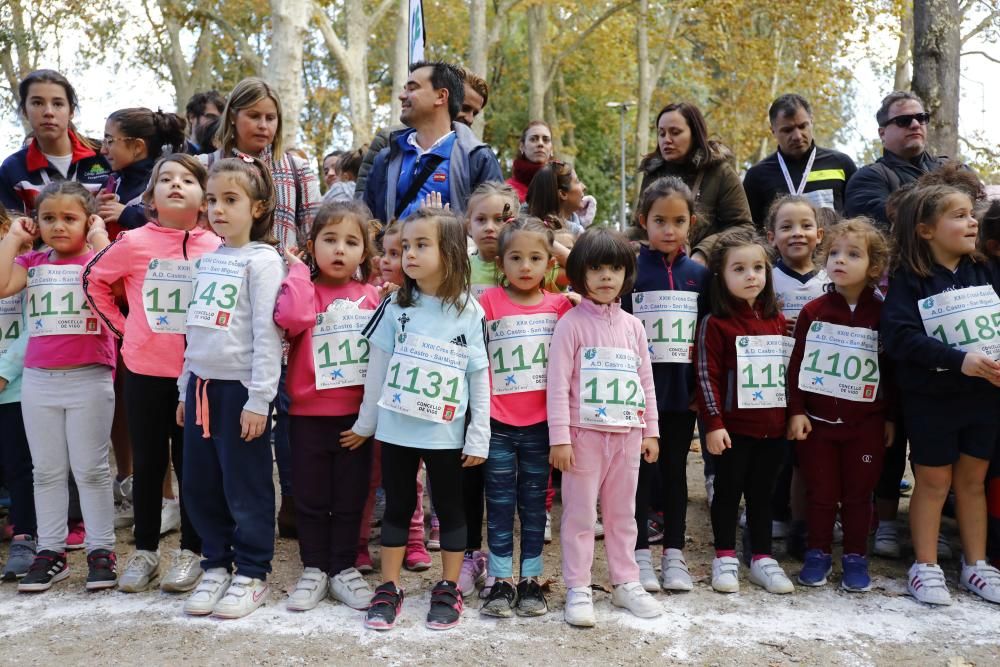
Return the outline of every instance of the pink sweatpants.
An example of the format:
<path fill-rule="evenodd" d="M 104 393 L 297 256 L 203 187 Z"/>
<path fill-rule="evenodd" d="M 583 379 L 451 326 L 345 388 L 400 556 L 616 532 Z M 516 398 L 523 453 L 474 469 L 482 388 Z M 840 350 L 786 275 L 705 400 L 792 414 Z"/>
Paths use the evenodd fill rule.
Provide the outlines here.
<path fill-rule="evenodd" d="M 374 510 L 376 490 L 381 485 L 381 443 L 375 440 L 374 445 L 372 470 L 368 496 L 363 512 L 359 538 L 359 552 L 367 549 L 370 538 L 371 528 L 371 520 Z M 417 499 L 416 508 L 410 523 L 408 542 L 412 544 L 423 544 L 424 538 L 423 485 L 418 471 L 416 483 L 417 493 Z"/>
<path fill-rule="evenodd" d="M 591 586 L 594 545 L 594 527 L 597 517 L 597 501 L 600 497 L 605 536 L 604 540 L 611 583 L 615 585 L 639 580 L 639 570 L 634 557 L 637 529 L 635 518 L 635 499 L 641 453 L 642 430 L 634 428 L 627 433 L 614 433 L 571 427 L 571 440 L 575 462 L 574 466 L 562 476 L 563 513 L 561 523 L 562 559 L 564 581 L 567 588 Z"/>

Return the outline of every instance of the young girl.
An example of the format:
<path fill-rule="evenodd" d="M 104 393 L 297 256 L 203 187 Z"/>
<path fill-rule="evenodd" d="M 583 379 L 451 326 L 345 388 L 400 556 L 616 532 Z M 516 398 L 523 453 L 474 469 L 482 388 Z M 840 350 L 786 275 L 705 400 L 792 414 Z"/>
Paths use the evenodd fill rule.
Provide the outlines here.
<path fill-rule="evenodd" d="M 832 568 L 832 536 L 835 516 L 839 506 L 843 524 L 842 589 L 867 592 L 871 586 L 866 556 L 868 535 L 872 516 L 872 497 L 881 472 L 885 448 L 892 442 L 894 428 L 886 399 L 891 379 L 885 377 L 885 364 L 880 362 L 879 329 L 882 299 L 875 287 L 888 265 L 889 247 L 882 235 L 866 219 L 851 219 L 827 229 L 821 253 L 834 288 L 802 307 L 795 328 L 795 344 L 787 371 L 788 415 L 787 437 L 796 442 L 797 463 L 806 480 L 807 498 L 808 548 L 798 582 L 808 586 L 823 586 Z"/>
<path fill-rule="evenodd" d="M 711 514 L 716 556 L 712 565 L 712 587 L 719 592 L 739 592 L 738 565 L 735 549 L 735 533 L 740 500 L 745 495 L 751 552 L 750 581 L 773 593 L 791 593 L 794 587 L 771 554 L 771 498 L 777 473 L 785 454 L 785 361 L 784 340 L 785 322 L 776 301 L 769 258 L 763 240 L 744 230 L 734 230 L 721 234 L 709 257 L 709 314 L 701 321 L 695 354 L 699 412 L 705 428 L 707 450 L 714 456 L 715 476 Z"/>
<path fill-rule="evenodd" d="M 558 322 L 553 335 L 549 356 L 547 407 L 551 464 L 562 472 L 562 564 L 567 593 L 564 620 L 574 626 L 592 626 L 596 623 L 591 587 L 597 499 L 601 500 L 610 578 L 613 585 L 612 603 L 646 619 L 663 614 L 663 608 L 642 587 L 633 551 L 637 537 L 634 504 L 640 458 L 652 463 L 657 459 L 658 414 L 645 411 L 656 399 L 646 337 L 641 321 L 622 311 L 618 298 L 632 289 L 636 271 L 635 256 L 626 238 L 605 228 L 591 228 L 578 239 L 566 265 L 573 289 L 585 299 Z"/>
<path fill-rule="evenodd" d="M 275 308 L 274 321 L 287 332 L 292 347 L 289 356 L 290 436 L 299 546 L 304 570 L 287 603 L 289 609 L 303 611 L 314 608 L 329 594 L 351 607 L 364 610 L 371 598 L 371 589 L 354 566 L 357 553 L 357 539 L 371 471 L 372 453 L 370 439 L 346 448 L 330 435 L 346 431 L 354 424 L 362 399 L 369 345 L 361 333 L 380 301 L 376 288 L 368 283 L 370 244 L 366 227 L 370 213 L 362 203 L 351 201 L 324 204 L 315 218 L 306 250 L 314 267 L 314 279 L 295 251 L 285 251 L 290 267 Z"/>
<path fill-rule="evenodd" d="M 519 206 L 517 194 L 510 185 L 494 182 L 481 184 L 470 197 L 466 213 L 467 217 L 466 222 L 467 232 L 477 250 L 470 256 L 472 292 L 477 299 L 487 290 L 498 285 L 501 277 L 496 260 L 498 253 L 497 243 L 499 234 L 505 224 L 513 218 Z"/>
<path fill-rule="evenodd" d="M 545 500 L 549 474 L 549 445 L 546 418 L 546 371 L 549 342 L 557 320 L 572 307 L 563 295 L 542 290 L 546 274 L 555 262 L 551 252 L 553 232 L 535 218 L 522 217 L 503 226 L 497 241 L 497 264 L 505 277 L 504 285 L 487 290 L 479 298 L 487 320 L 488 349 L 491 361 L 491 430 L 490 455 L 484 467 L 489 551 L 488 575 L 496 579 L 480 614 L 499 617 L 544 615 L 548 608 L 538 580 L 543 568 L 542 555 L 545 521 Z M 515 508 L 521 523 L 520 580 L 515 587 L 513 575 L 513 528 Z"/>
<path fill-rule="evenodd" d="M 371 629 L 386 630 L 394 627 L 404 598 L 399 579 L 416 495 L 415 480 L 421 459 L 427 467 L 432 499 L 440 519 L 443 575 L 432 591 L 427 626 L 432 629 L 448 629 L 458 624 L 464 606 L 458 583 L 467 537 L 462 501 L 462 468 L 481 465 L 489 451 L 489 385 L 482 310 L 469 293 L 469 270 L 463 225 L 452 213 L 439 209 L 422 209 L 402 222 L 403 286 L 381 305 L 364 331 L 372 343 L 364 400 L 357 423 L 340 438 L 344 446 L 357 444 L 374 434 L 382 444 L 382 480 L 386 495 L 386 508 L 382 523 L 382 584 L 376 589 L 364 624 Z M 466 429 L 466 412 L 471 416 Z"/>
<path fill-rule="evenodd" d="M 956 188 L 940 185 L 915 188 L 898 202 L 893 230 L 897 250 L 881 321 L 885 350 L 896 361 L 904 423 L 910 445 L 910 459 L 916 482 L 910 503 L 910 522 L 916 561 L 908 572 L 908 590 L 920 602 L 950 605 L 951 599 L 936 554 L 942 507 L 950 489 L 955 489 L 956 511 L 964 553 L 960 585 L 989 601 L 1000 602 L 1000 572 L 986 562 L 986 508 L 984 482 L 1000 426 L 1000 369 L 995 322 L 1000 321 L 1000 301 L 996 293 L 998 281 L 995 267 L 976 251 L 977 226 L 970 197 Z"/>
<path fill-rule="evenodd" d="M 38 554 L 19 586 L 18 591 L 43 591 L 69 575 L 65 553 L 67 532 L 68 476 L 71 469 L 77 482 L 86 531 L 88 569 L 87 590 L 114 587 L 116 579 L 116 557 L 114 553 L 113 508 L 108 446 L 114 409 L 112 374 L 115 364 L 115 348 L 110 332 L 101 326 L 87 305 L 80 279 L 84 265 L 109 242 L 102 221 L 96 216 L 93 198 L 84 186 L 71 180 L 45 186 L 37 199 L 37 223 L 23 218 L 15 221 L 0 247 L 0 298 L 16 294 L 26 287 L 25 307 L 30 339 L 25 353 L 21 407 L 34 470 L 34 492 L 38 526 Z M 22 245 L 40 236 L 48 248 L 18 256 Z"/>
<path fill-rule="evenodd" d="M 281 334 L 273 320 L 274 307 L 286 267 L 273 246 L 274 187 L 268 169 L 257 159 L 245 156 L 218 160 L 209 171 L 206 193 L 208 217 L 213 231 L 224 239 L 224 246 L 200 259 L 187 313 L 187 347 L 177 388 L 183 399 L 177 406 L 177 421 L 184 426 L 183 492 L 194 528 L 202 539 L 204 576 L 183 607 L 187 614 L 239 618 L 263 605 L 269 592 L 266 580 L 274 550 L 274 494 L 270 432 L 271 404 L 277 392 L 282 353 Z"/>
<path fill-rule="evenodd" d="M 205 209 L 206 169 L 192 156 L 176 153 L 159 160 L 153 168 L 149 186 L 142 196 L 151 222 L 126 232 L 90 262 L 83 276 L 84 289 L 94 311 L 113 334 L 121 338 L 127 419 L 133 448 L 133 497 L 136 551 L 130 556 L 119 582 L 120 591 L 137 592 L 147 589 L 158 574 L 162 484 L 171 460 L 183 489 L 183 433 L 174 416 L 179 399 L 177 381 L 184 361 L 185 319 L 195 264 L 200 257 L 219 248 L 219 237 L 197 225 Z M 173 592 L 190 591 L 202 576 L 198 563 L 202 544 L 187 515 L 186 498 L 182 498 L 180 550 L 173 555 L 171 568 L 161 582 L 161 589 Z M 127 318 L 117 305 L 112 286 L 122 280 L 128 302 Z"/>
<path fill-rule="evenodd" d="M 690 591 L 694 587 L 682 552 L 685 542 L 687 495 L 686 462 L 697 416 L 691 409 L 694 385 L 692 362 L 695 329 L 699 313 L 699 300 L 708 280 L 707 268 L 687 258 L 685 250 L 690 229 L 695 222 L 693 194 L 680 179 L 669 177 L 656 180 L 644 192 L 638 208 L 640 226 L 645 230 L 649 244 L 640 246 L 637 278 L 633 293 L 623 299 L 623 308 L 637 316 L 643 323 L 650 345 L 656 396 L 661 449 L 658 461 L 665 528 L 661 566 L 661 582 L 657 580 L 649 549 L 647 516 L 653 469 L 651 464 L 640 464 L 636 501 L 637 538 L 635 557 L 640 569 L 640 580 L 647 591 L 667 590 Z"/>

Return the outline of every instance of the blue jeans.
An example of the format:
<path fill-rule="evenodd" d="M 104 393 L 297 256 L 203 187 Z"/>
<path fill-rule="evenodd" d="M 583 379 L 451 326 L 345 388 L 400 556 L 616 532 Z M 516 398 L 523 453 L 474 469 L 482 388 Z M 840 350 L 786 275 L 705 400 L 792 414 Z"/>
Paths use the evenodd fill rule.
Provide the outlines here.
<path fill-rule="evenodd" d="M 520 574 L 522 578 L 542 575 L 543 568 L 542 552 L 546 519 L 545 504 L 549 472 L 549 440 L 547 423 L 543 422 L 526 427 L 513 427 L 491 419 L 492 432 L 489 456 L 484 465 L 486 503 L 487 507 L 488 569 L 490 575 L 499 578 L 513 577 L 513 529 L 515 506 L 521 523 L 521 543 Z"/>

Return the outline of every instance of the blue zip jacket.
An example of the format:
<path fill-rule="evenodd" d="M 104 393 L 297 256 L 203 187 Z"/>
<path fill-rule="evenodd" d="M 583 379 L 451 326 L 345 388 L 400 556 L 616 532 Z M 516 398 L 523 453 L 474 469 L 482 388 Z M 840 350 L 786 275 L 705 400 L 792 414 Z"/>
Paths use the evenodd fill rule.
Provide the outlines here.
<path fill-rule="evenodd" d="M 665 255 L 642 244 L 637 262 L 638 270 L 636 282 L 632 292 L 622 297 L 622 309 L 632 314 L 633 303 L 631 298 L 634 293 L 671 290 L 696 292 L 701 295 L 699 302 L 699 321 L 707 311 L 704 301 L 710 270 L 687 257 L 683 252 L 679 253 L 672 263 L 668 263 Z M 658 412 L 683 412 L 689 410 L 694 396 L 695 378 L 692 364 L 674 363 L 652 363 Z"/>
<path fill-rule="evenodd" d="M 148 186 L 156 159 L 150 157 L 131 164 L 119 171 L 113 172 L 116 183 L 115 192 L 118 196 L 119 200 L 125 207 L 118 219 L 118 225 L 124 230 L 135 229 L 146 224 L 145 206 L 142 201 L 141 196 Z"/>

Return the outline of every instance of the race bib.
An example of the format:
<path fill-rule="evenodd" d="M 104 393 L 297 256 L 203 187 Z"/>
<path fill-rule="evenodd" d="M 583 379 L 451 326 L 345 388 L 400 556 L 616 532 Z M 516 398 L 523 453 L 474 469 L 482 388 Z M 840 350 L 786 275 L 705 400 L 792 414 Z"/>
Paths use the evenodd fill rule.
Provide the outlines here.
<path fill-rule="evenodd" d="M 465 376 L 469 355 L 466 347 L 410 333 L 399 333 L 396 338 L 396 344 L 378 405 L 386 409 L 416 418 L 439 423 L 449 423 L 454 421 L 465 394 Z"/>
<path fill-rule="evenodd" d="M 857 402 L 874 402 L 880 378 L 878 359 L 878 332 L 862 327 L 849 327 L 817 321 L 812 323 L 806 338 L 803 358 L 799 373 L 798 388 L 804 391 Z"/>
<path fill-rule="evenodd" d="M 29 336 L 69 335 L 98 335 L 101 331 L 101 326 L 96 316 L 92 313 L 83 291 L 81 280 L 82 267 L 77 265 L 63 265 L 43 264 L 28 269 L 26 314 Z"/>
<path fill-rule="evenodd" d="M 196 326 L 224 330 L 229 328 L 232 316 L 237 304 L 249 259 L 216 253 L 204 255 L 196 264 L 197 270 L 197 277 L 193 286 L 186 321 L 187 326 Z"/>
<path fill-rule="evenodd" d="M 343 310 L 337 309 L 317 314 L 315 327 L 312 332 L 312 352 L 315 375 L 315 385 L 317 390 L 330 389 L 349 386 L 363 385 L 366 377 L 370 346 L 369 342 L 361 333 L 375 311 L 352 308 Z"/>
<path fill-rule="evenodd" d="M 582 349 L 580 360 L 580 421 L 584 424 L 605 426 L 644 427 L 645 397 L 638 373 L 640 358 L 631 349 L 603 347 L 592 347 Z"/>
<path fill-rule="evenodd" d="M 803 307 L 820 296 L 822 292 L 816 294 L 808 292 L 803 292 L 793 291 L 777 295 L 781 307 L 782 313 L 786 319 L 798 317 Z"/>
<path fill-rule="evenodd" d="M 506 317 L 489 321 L 489 338 L 488 349 L 492 379 L 492 395 L 500 395 L 546 389 L 547 377 L 547 354 L 557 318 L 554 313 Z"/>
<path fill-rule="evenodd" d="M 1000 299 L 991 286 L 978 286 L 944 292 L 918 301 L 918 308 L 927 334 L 950 346 L 966 352 L 973 351 L 982 353 L 993 359 L 1000 359 Z"/>
<path fill-rule="evenodd" d="M 183 334 L 186 330 L 185 322 L 188 310 L 188 305 L 191 301 L 194 275 L 194 261 L 152 259 L 149 264 L 142 284 L 143 306 L 148 325 L 153 333 Z"/>
<path fill-rule="evenodd" d="M 21 334 L 23 299 L 23 291 L 9 297 L 0 299 L 0 359 L 4 356 L 13 342 L 19 338 Z"/>
<path fill-rule="evenodd" d="M 812 203 L 815 208 L 823 208 L 834 209 L 834 193 L 832 189 L 825 189 L 804 193 L 802 195 Z"/>
<path fill-rule="evenodd" d="M 636 293 L 633 297 L 633 314 L 642 321 L 649 346 L 651 362 L 680 363 L 688 363 L 692 362 L 698 311 L 698 293 L 686 291 L 651 291 Z"/>
<path fill-rule="evenodd" d="M 787 365 L 795 341 L 791 337 L 776 335 L 758 335 L 756 336 L 742 336 L 736 339 L 737 375 L 738 390 L 737 395 L 738 407 L 751 409 L 766 408 L 780 408 L 786 406 L 785 380 Z"/>

